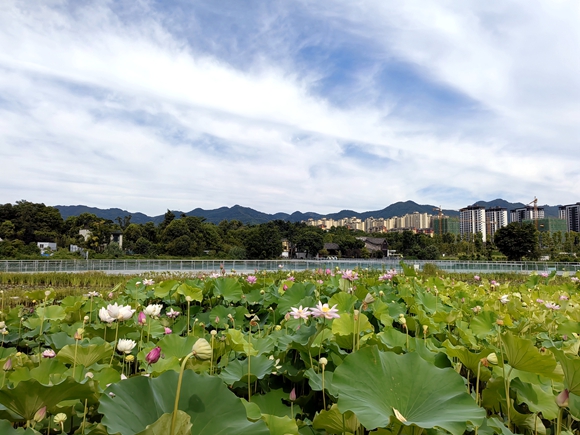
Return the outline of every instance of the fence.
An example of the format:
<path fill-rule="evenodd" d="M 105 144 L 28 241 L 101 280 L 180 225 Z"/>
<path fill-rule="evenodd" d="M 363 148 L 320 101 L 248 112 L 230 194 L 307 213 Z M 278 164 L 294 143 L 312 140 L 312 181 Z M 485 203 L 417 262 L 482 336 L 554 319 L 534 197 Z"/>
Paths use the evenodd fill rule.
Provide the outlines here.
<path fill-rule="evenodd" d="M 293 270 L 298 271 L 331 268 L 338 267 L 343 270 L 348 269 L 365 268 L 377 270 L 401 269 L 400 260 L 380 259 L 369 260 L 357 259 L 340 259 L 336 260 L 0 260 L 0 272 L 17 272 L 22 273 L 45 272 L 73 272 L 102 271 L 107 273 L 126 274 L 135 274 L 152 271 L 219 272 L 222 267 L 228 272 L 234 270 L 238 272 L 247 273 L 255 271 Z M 450 272 L 475 273 L 498 273 L 507 272 L 523 273 L 556 271 L 560 273 L 565 272 L 575 272 L 580 270 L 580 263 L 532 262 L 481 262 L 448 260 L 432 261 L 408 260 L 407 265 L 413 265 L 420 271 L 425 264 L 433 264 L 442 270 Z"/>

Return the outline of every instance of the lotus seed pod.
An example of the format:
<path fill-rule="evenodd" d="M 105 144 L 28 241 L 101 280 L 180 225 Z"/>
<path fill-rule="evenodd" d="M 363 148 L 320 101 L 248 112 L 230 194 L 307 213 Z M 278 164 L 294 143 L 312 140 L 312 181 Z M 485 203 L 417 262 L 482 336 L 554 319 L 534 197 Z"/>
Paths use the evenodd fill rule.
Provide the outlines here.
<path fill-rule="evenodd" d="M 320 358 L 319 362 L 321 366 L 326 366 L 328 364 L 328 360 L 324 357 Z"/>
<path fill-rule="evenodd" d="M 207 360 L 211 358 L 212 354 L 212 349 L 210 344 L 205 338 L 199 338 L 195 343 L 192 348 L 192 350 L 194 357 L 200 360 Z"/>
<path fill-rule="evenodd" d="M 67 415 L 63 413 L 59 413 L 55 415 L 53 420 L 55 424 L 59 424 L 64 423 L 67 419 Z"/>
<path fill-rule="evenodd" d="M 135 358 L 134 355 L 127 355 L 126 357 L 126 361 L 130 363 L 134 361 Z"/>

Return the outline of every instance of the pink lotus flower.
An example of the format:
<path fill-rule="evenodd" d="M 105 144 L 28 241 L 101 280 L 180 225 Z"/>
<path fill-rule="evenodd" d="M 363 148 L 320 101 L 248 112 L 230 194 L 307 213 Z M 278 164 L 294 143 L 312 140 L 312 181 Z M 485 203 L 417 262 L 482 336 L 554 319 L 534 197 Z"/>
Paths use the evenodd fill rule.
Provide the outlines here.
<path fill-rule="evenodd" d="M 145 279 L 144 278 L 143 283 L 146 286 L 150 286 L 155 284 L 154 280 L 152 279 Z"/>
<path fill-rule="evenodd" d="M 347 270 L 343 273 L 342 278 L 351 281 L 358 279 L 358 273 L 351 270 Z"/>
<path fill-rule="evenodd" d="M 167 312 L 166 313 L 167 317 L 172 318 L 174 319 L 180 315 L 180 312 L 176 311 L 173 310 L 173 308 L 169 308 L 171 309 Z"/>
<path fill-rule="evenodd" d="M 295 277 L 294 276 L 290 276 L 286 279 L 289 281 L 295 282 L 293 281 L 295 281 Z"/>
<path fill-rule="evenodd" d="M 546 308 L 554 310 L 559 310 L 560 308 L 560 306 L 554 303 L 550 302 L 546 302 L 545 305 Z"/>
<path fill-rule="evenodd" d="M 144 312 L 143 311 L 139 313 L 138 317 L 138 321 L 139 325 L 145 325 L 146 323 L 146 316 Z"/>
<path fill-rule="evenodd" d="M 546 272 L 542 272 L 541 274 L 540 272 L 540 276 L 546 278 L 550 275 Z"/>
<path fill-rule="evenodd" d="M 158 345 L 157 347 L 153 348 L 146 356 L 145 358 L 146 362 L 150 365 L 156 363 L 159 359 L 161 355 L 161 349 Z"/>
<path fill-rule="evenodd" d="M 567 407 L 569 404 L 569 393 L 568 389 L 564 389 L 556 398 L 556 402 L 559 407 Z"/>
<path fill-rule="evenodd" d="M 339 318 L 338 309 L 336 309 L 336 303 L 332 308 L 327 304 L 323 304 L 319 301 L 316 307 L 310 309 L 312 317 L 319 317 L 317 318 L 323 317 L 327 319 Z"/>
<path fill-rule="evenodd" d="M 300 304 L 299 308 L 291 307 L 291 312 L 288 313 L 295 319 L 302 319 L 307 320 L 311 313 L 308 308 L 303 308 Z"/>
<path fill-rule="evenodd" d="M 474 276 L 474 280 L 479 281 L 480 281 L 481 277 L 480 279 L 480 276 L 476 275 Z"/>
<path fill-rule="evenodd" d="M 393 276 L 393 275 L 389 273 L 382 274 L 384 275 L 379 276 L 378 280 L 381 281 L 391 280 Z"/>
<path fill-rule="evenodd" d="M 544 302 L 544 300 L 539 298 L 537 298 L 536 301 L 538 304 L 543 304 Z"/>
<path fill-rule="evenodd" d="M 250 276 L 247 276 L 246 281 L 250 284 L 255 284 L 257 281 L 257 277 L 252 275 L 248 275 Z"/>
<path fill-rule="evenodd" d="M 569 297 L 566 295 L 560 295 L 559 300 L 563 301 L 568 300 L 569 300 Z"/>
<path fill-rule="evenodd" d="M 54 350 L 50 349 L 47 349 L 42 352 L 42 357 L 45 358 L 53 358 L 56 356 L 56 352 Z"/>
<path fill-rule="evenodd" d="M 166 327 L 164 329 L 164 333 L 167 335 L 172 333 L 172 330 L 170 328 Z"/>

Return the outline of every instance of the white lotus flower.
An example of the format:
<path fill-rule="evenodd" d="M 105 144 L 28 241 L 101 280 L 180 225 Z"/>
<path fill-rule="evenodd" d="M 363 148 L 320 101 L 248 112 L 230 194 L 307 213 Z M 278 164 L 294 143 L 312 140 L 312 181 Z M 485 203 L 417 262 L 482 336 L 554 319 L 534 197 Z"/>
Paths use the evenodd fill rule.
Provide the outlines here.
<path fill-rule="evenodd" d="M 99 310 L 99 316 L 102 322 L 111 323 L 115 321 L 116 319 L 110 316 L 109 312 L 108 312 L 107 308 L 104 307 Z"/>
<path fill-rule="evenodd" d="M 150 304 L 144 309 L 144 313 L 149 316 L 154 317 L 159 317 L 160 314 L 163 307 L 163 305 L 159 304 Z"/>
<path fill-rule="evenodd" d="M 136 341 L 129 339 L 120 339 L 118 340 L 117 349 L 121 352 L 123 352 L 127 354 L 131 352 L 136 345 Z"/>
<path fill-rule="evenodd" d="M 131 318 L 135 312 L 129 305 L 123 306 L 116 303 L 112 305 L 110 304 L 106 307 L 109 314 L 113 319 L 121 321 L 127 320 Z"/>

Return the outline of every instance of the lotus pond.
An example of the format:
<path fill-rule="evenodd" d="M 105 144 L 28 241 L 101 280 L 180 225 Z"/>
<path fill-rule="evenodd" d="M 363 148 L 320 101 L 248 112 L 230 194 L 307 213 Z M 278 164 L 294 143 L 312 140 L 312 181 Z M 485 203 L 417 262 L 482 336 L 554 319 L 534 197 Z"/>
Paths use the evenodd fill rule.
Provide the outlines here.
<path fill-rule="evenodd" d="M 578 278 L 534 275 L 516 281 L 494 281 L 485 277 L 417 276 L 415 271 L 403 266 L 404 273 L 318 269 L 297 274 L 284 271 L 246 275 L 225 273 L 187 277 L 134 277 L 106 290 L 69 294 L 47 288 L 31 290 L 16 297 L 2 291 L 0 328 L 1 336 L 0 434 L 185 435 L 388 434 L 399 435 L 444 434 L 550 434 L 577 433 L 580 428 L 580 302 Z"/>

